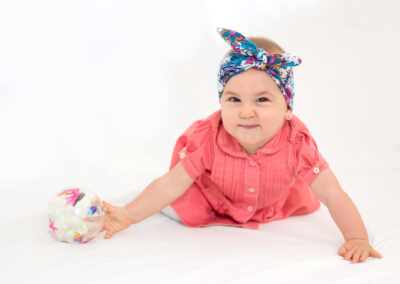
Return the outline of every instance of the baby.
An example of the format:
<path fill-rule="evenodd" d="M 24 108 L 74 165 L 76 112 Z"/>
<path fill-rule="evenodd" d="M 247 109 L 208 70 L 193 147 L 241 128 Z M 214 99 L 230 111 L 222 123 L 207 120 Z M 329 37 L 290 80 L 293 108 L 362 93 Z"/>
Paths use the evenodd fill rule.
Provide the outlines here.
<path fill-rule="evenodd" d="M 266 38 L 247 38 L 238 32 L 231 30 L 218 28 L 218 33 L 233 49 L 228 52 L 221 62 L 218 76 L 218 86 L 220 109 L 216 111 L 206 118 L 195 122 L 178 138 L 173 153 L 169 172 L 150 183 L 139 196 L 122 208 L 103 202 L 106 210 L 105 221 L 102 231 L 106 230 L 105 239 L 110 238 L 114 234 L 127 228 L 162 210 L 170 210 L 180 222 L 187 226 L 194 227 L 216 225 L 226 225 L 257 229 L 260 223 L 265 223 L 286 218 L 290 216 L 308 214 L 318 210 L 321 201 L 328 208 L 332 217 L 344 236 L 345 242 L 338 250 L 338 254 L 355 263 L 366 260 L 369 256 L 382 258 L 381 254 L 369 244 L 368 235 L 358 210 L 347 194 L 343 191 L 327 162 L 318 150 L 316 143 L 307 127 L 293 112 L 294 85 L 293 80 L 293 67 L 301 64 L 301 59 L 287 53 L 277 44 Z"/>

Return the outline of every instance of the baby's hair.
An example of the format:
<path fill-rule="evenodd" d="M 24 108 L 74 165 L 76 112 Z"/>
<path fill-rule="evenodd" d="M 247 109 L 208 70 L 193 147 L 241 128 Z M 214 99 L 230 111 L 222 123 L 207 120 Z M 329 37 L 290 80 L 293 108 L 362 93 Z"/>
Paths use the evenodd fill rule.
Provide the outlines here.
<path fill-rule="evenodd" d="M 270 54 L 281 53 L 285 53 L 285 52 L 282 47 L 281 47 L 275 42 L 265 37 L 247 37 L 250 41 L 254 43 L 257 47 L 264 49 L 266 51 Z M 224 56 L 225 56 L 235 51 L 234 49 L 230 49 Z"/>

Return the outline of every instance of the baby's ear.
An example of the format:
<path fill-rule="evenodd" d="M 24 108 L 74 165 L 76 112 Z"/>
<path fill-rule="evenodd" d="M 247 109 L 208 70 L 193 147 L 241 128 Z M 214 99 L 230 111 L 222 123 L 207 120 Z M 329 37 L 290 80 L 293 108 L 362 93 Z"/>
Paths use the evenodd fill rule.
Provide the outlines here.
<path fill-rule="evenodd" d="M 293 115 L 293 113 L 292 109 L 288 107 L 287 111 L 286 112 L 285 117 L 287 120 L 291 120 Z"/>

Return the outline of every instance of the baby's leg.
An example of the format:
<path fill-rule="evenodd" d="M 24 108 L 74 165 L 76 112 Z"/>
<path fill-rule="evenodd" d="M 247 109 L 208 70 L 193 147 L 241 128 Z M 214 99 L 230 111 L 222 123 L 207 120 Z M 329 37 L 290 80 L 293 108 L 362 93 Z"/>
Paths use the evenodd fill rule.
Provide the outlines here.
<path fill-rule="evenodd" d="M 216 217 L 214 211 L 211 207 L 209 203 L 201 191 L 200 187 L 195 181 L 185 193 L 176 200 L 166 207 L 160 212 L 179 222 L 188 226 L 195 227 L 201 226 L 207 224 Z"/>

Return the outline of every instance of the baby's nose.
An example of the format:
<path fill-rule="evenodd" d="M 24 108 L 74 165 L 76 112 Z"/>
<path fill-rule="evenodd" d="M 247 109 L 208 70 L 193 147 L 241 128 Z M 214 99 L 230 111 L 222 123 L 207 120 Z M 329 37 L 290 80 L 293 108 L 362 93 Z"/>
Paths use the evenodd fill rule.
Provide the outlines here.
<path fill-rule="evenodd" d="M 241 118 L 246 118 L 253 117 L 255 114 L 253 109 L 248 107 L 249 108 L 243 108 L 240 113 Z"/>

